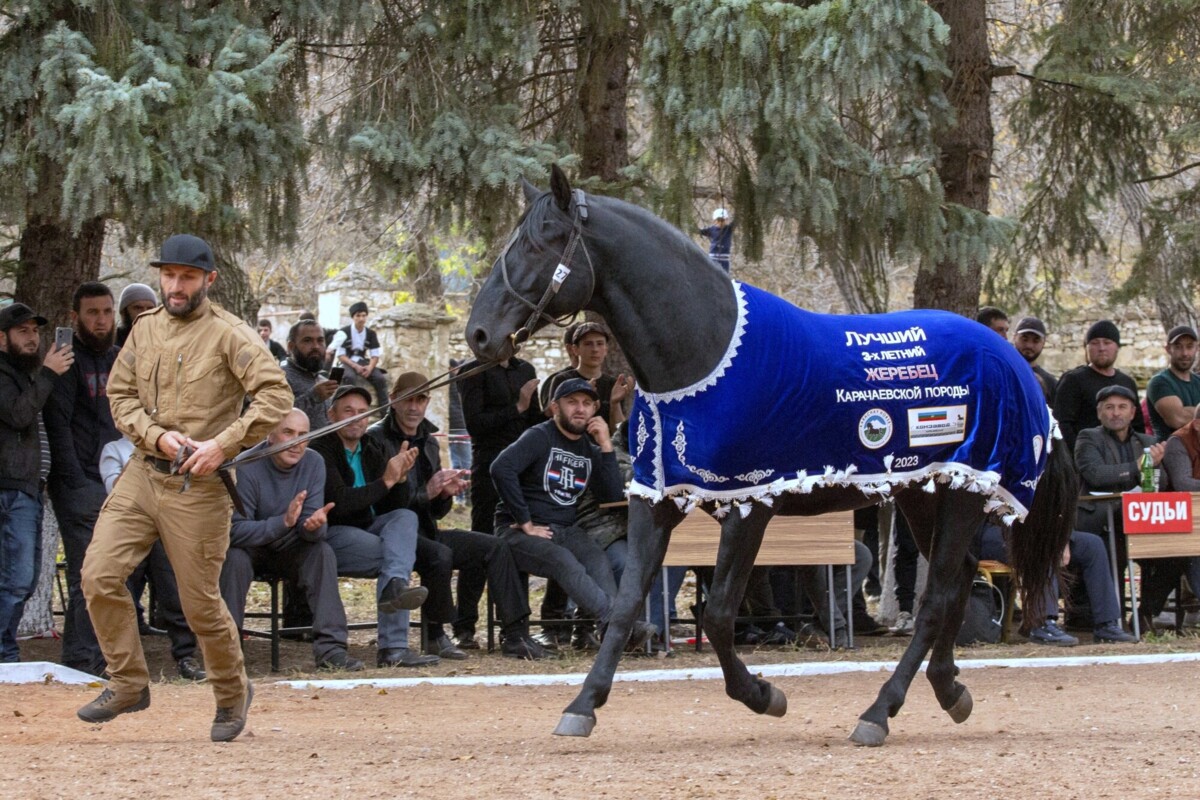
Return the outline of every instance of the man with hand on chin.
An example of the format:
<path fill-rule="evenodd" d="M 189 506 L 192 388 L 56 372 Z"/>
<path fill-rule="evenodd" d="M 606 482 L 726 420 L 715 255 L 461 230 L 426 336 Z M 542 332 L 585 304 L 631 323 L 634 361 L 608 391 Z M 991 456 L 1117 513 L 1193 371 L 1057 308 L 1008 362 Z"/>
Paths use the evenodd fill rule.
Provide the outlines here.
<path fill-rule="evenodd" d="M 183 609 L 200 645 L 218 707 L 210 735 L 213 741 L 230 741 L 243 731 L 253 692 L 245 672 L 239 632 L 219 594 L 219 577 L 228 547 L 232 502 L 216 471 L 225 460 L 262 440 L 292 407 L 293 398 L 281 368 L 246 322 L 209 301 L 207 295 L 218 274 L 209 244 L 192 235 L 175 235 L 163 244 L 157 266 L 164 305 L 142 315 L 113 364 L 107 388 L 114 423 L 135 444 L 136 452 L 101 511 L 83 566 L 82 581 L 88 610 L 112 679 L 98 698 L 80 709 L 77 716 L 88 722 L 102 722 L 149 707 L 149 676 L 126 579 L 160 538 L 176 574 Z M 254 398 L 243 414 L 244 396 Z M 184 446 L 191 454 L 177 460 Z"/>
<path fill-rule="evenodd" d="M 617 587 L 604 551 L 576 524 L 576 503 L 594 477 L 599 502 L 615 502 L 624 496 L 607 422 L 597 415 L 599 395 L 590 382 L 578 377 L 561 382 L 553 392 L 552 418 L 529 429 L 493 461 L 490 471 L 501 500 L 496 512 L 495 533 L 506 540 L 520 570 L 556 580 L 584 613 L 603 624 L 608 621 Z M 656 632 L 654 625 L 635 621 L 628 646 L 637 647 Z"/>

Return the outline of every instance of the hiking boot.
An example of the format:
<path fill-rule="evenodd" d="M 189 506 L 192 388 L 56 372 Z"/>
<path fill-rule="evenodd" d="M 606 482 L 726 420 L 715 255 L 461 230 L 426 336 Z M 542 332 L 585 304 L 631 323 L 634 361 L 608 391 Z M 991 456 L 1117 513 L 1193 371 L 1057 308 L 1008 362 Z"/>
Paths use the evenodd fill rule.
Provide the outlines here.
<path fill-rule="evenodd" d="M 397 612 L 401 610 L 414 610 L 420 607 L 428 595 L 428 589 L 422 586 L 411 587 L 406 579 L 396 577 L 390 580 L 386 585 L 380 595 L 377 606 L 380 613 L 388 614 Z"/>
<path fill-rule="evenodd" d="M 253 685 L 247 681 L 246 691 L 236 704 L 228 707 L 218 707 L 214 719 L 211 730 L 211 741 L 216 742 L 228 742 L 236 738 L 244 729 L 247 719 L 248 711 L 253 698 Z"/>
<path fill-rule="evenodd" d="M 137 712 L 148 708 L 150 704 L 150 693 L 148 687 L 144 687 L 138 695 L 122 696 L 116 694 L 106 687 L 98 697 L 78 710 L 77 715 L 83 721 L 93 723 L 101 723 L 109 721 L 121 714 Z"/>
<path fill-rule="evenodd" d="M 1110 622 L 1095 628 L 1093 632 L 1094 641 L 1097 643 L 1137 643 L 1138 639 L 1128 632 L 1126 632 L 1116 620 Z"/>
<path fill-rule="evenodd" d="M 192 656 L 187 656 L 177 661 L 177 667 L 179 675 L 184 679 L 196 682 L 200 682 L 206 680 L 206 672 L 198 659 Z"/>
<path fill-rule="evenodd" d="M 529 635 L 525 634 L 506 636 L 501 646 L 502 656 L 526 660 L 541 660 L 549 657 L 549 653 Z"/>
<path fill-rule="evenodd" d="M 912 613 L 907 611 L 899 611 L 895 625 L 889 629 L 893 635 L 904 636 L 911 636 L 915 628 L 915 621 Z"/>
<path fill-rule="evenodd" d="M 1030 642 L 1042 645 L 1065 647 L 1073 647 L 1079 644 L 1079 640 L 1075 637 L 1068 634 L 1059 627 L 1056 621 L 1048 619 L 1043 626 L 1030 631 L 1028 637 Z"/>
<path fill-rule="evenodd" d="M 338 650 L 331 653 L 316 663 L 316 670 L 321 671 L 361 671 L 365 669 L 365 663 L 361 660 L 350 656 L 346 650 Z"/>

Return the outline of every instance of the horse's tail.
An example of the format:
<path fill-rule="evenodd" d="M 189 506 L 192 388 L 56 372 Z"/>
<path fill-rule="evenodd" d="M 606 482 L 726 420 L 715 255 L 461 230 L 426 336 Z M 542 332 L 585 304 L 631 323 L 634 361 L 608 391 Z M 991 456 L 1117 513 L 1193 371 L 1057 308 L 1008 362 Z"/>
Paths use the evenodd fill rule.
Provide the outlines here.
<path fill-rule="evenodd" d="M 1065 441 L 1059 439 L 1048 455 L 1046 468 L 1040 479 L 1028 514 L 1024 522 L 1013 523 L 1010 540 L 1010 556 L 1021 590 L 1025 621 L 1028 626 L 1038 627 L 1050 611 L 1045 604 L 1052 580 L 1061 573 L 1061 556 L 1068 543 L 1075 524 L 1077 503 L 1079 495 L 1079 479 Z"/>

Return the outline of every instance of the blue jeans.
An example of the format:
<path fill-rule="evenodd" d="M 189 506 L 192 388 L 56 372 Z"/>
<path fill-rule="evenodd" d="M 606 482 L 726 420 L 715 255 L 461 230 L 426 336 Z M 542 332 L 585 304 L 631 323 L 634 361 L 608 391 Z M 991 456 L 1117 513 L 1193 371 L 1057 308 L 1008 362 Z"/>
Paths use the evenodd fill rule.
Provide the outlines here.
<path fill-rule="evenodd" d="M 377 517 L 368 529 L 362 529 L 341 525 L 330 525 L 325 539 L 336 555 L 338 576 L 377 578 L 377 599 L 389 581 L 394 578 L 410 579 L 415 561 L 418 532 L 418 520 L 414 513 L 406 509 L 397 509 Z M 378 613 L 378 650 L 408 648 L 409 611 L 402 610 L 391 613 Z"/>
<path fill-rule="evenodd" d="M 41 500 L 18 490 L 0 490 L 0 662 L 16 662 L 21 658 L 15 634 L 23 614 L 25 603 L 33 593 L 36 586 L 40 563 L 43 506 Z"/>

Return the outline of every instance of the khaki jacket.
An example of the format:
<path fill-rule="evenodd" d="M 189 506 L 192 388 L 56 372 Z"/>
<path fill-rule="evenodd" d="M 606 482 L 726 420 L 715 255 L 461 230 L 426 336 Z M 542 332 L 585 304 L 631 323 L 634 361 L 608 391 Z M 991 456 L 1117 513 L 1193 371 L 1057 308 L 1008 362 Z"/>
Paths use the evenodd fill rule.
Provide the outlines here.
<path fill-rule="evenodd" d="M 292 407 L 293 395 L 282 370 L 258 336 L 245 322 L 206 299 L 186 318 L 173 317 L 161 306 L 139 317 L 110 372 L 107 391 L 115 424 L 142 453 L 160 457 L 164 454 L 155 447 L 160 436 L 168 431 L 180 432 L 199 442 L 215 438 L 228 458 L 262 440 Z M 243 415 L 243 401 L 247 393 L 254 399 Z"/>

